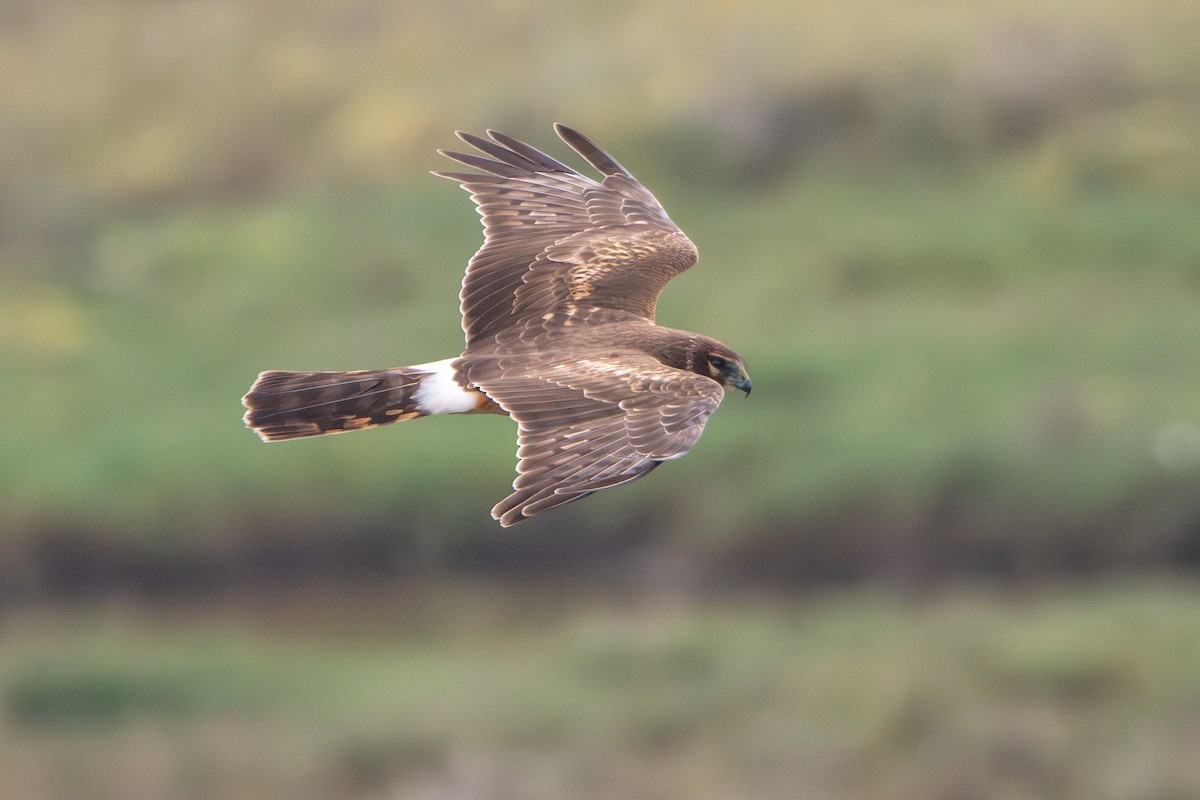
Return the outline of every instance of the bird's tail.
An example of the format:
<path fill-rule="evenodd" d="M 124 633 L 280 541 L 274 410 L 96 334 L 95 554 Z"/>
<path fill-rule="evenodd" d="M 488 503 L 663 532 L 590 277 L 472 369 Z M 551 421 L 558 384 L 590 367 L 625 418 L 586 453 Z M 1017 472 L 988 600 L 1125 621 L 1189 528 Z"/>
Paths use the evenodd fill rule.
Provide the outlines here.
<path fill-rule="evenodd" d="M 269 371 L 261 373 L 242 401 L 247 410 L 242 420 L 265 441 L 275 441 L 362 429 L 423 416 L 429 412 L 419 407 L 417 393 L 421 383 L 431 373 L 410 367 L 392 369 L 339 372 L 303 372 Z"/>

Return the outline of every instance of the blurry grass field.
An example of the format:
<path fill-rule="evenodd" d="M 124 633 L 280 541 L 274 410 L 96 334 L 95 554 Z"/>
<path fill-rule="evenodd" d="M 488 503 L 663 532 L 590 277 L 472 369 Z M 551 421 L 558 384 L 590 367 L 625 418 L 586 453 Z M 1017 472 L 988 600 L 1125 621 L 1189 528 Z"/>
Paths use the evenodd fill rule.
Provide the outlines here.
<path fill-rule="evenodd" d="M 41 547 L 72 536 L 84 554 L 94 545 L 233 561 L 248 537 L 337 536 L 382 529 L 433 559 L 491 530 L 485 512 L 512 480 L 513 427 L 498 419 L 438 419 L 336 440 L 263 447 L 238 424 L 238 399 L 259 370 L 380 367 L 452 356 L 460 344 L 455 297 L 463 266 L 481 237 L 463 193 L 427 175 L 454 128 L 501 127 L 555 152 L 548 124 L 559 119 L 590 131 L 650 185 L 700 248 L 701 264 L 671 284 L 658 310 L 663 324 L 701 330 L 733 345 L 749 362 L 757 390 L 716 415 L 696 454 L 610 497 L 606 492 L 540 525 L 611 535 L 635 524 L 713 564 L 792 546 L 796 562 L 828 564 L 836 574 L 875 574 L 869 560 L 939 550 L 949 566 L 1193 561 L 1200 444 L 1197 302 L 1200 297 L 1200 20 L 1192 2 L 1007 2 L 994 9 L 950 3 L 753 4 L 735 15 L 722 3 L 631 5 L 601 15 L 585 4 L 425 7 L 361 2 L 285 12 L 269 3 L 152 4 L 117 0 L 81 9 L 57 1 L 14 8 L 2 32 L 7 117 L 0 166 L 0 366 L 6 377 L 0 413 L 11 420 L 0 455 L 0 520 L 9 554 L 0 576 L 36 583 Z"/>
<path fill-rule="evenodd" d="M 546 596 L 484 586 L 239 602 L 232 626 L 225 607 L 150 612 L 121 606 L 9 616 L 0 668 L 0 777 L 9 796 L 116 798 L 543 798 L 856 798 L 860 800 L 1185 798 L 1200 794 L 1200 597 L 1192 587 L 1112 585 L 1080 589 L 1033 590 L 1019 595 L 951 591 L 937 597 L 905 598 L 882 592 L 830 593 L 805 600 L 752 597 L 702 601 L 571 599 L 548 609 Z"/>
<path fill-rule="evenodd" d="M 638 800 L 1189 800 L 1200 795 L 1200 593 L 1190 578 L 1200 557 L 1200 5 L 1193 0 L 1043 0 L 802 3 L 348 2 L 283 4 L 262 0 L 18 0 L 0 7 L 0 496 L 0 796 L 44 800 L 472 800 L 479 798 Z M 664 292 L 659 321 L 719 337 L 746 357 L 756 391 L 724 404 L 692 455 L 634 484 L 502 532 L 486 516 L 513 479 L 514 426 L 501 418 L 430 419 L 370 433 L 266 447 L 240 425 L 239 399 L 259 370 L 375 368 L 453 356 L 461 344 L 455 301 L 463 267 L 481 237 L 463 192 L 427 174 L 456 129 L 499 128 L 569 160 L 549 130 L 555 120 L 587 131 L 646 182 L 699 247 L 702 261 Z"/>
<path fill-rule="evenodd" d="M 1179 543 L 1181 520 L 1195 508 L 1194 474 L 1200 459 L 1196 354 L 1200 189 L 1081 189 L 1068 203 L 990 167 L 942 177 L 883 166 L 867 180 L 847 184 L 839 169 L 811 171 L 785 191 L 712 205 L 669 185 L 658 191 L 699 244 L 703 262 L 672 285 L 660 305 L 660 320 L 730 340 L 752 365 L 754 397 L 731 403 L 712 423 L 697 454 L 612 497 L 604 495 L 563 513 L 575 528 L 650 515 L 664 539 L 699 536 L 717 557 L 755 535 L 786 534 L 856 510 L 901 522 L 899 531 L 939 526 L 969 553 L 1019 550 L 1026 529 L 1049 560 L 1076 551 L 1078 530 L 1104 558 L 1160 559 Z M 398 536 L 426 538 L 435 551 L 487 530 L 486 509 L 505 492 L 512 470 L 513 429 L 498 419 L 437 419 L 335 440 L 264 447 L 238 425 L 238 398 L 260 368 L 371 368 L 450 356 L 460 345 L 454 302 L 461 266 L 478 239 L 473 215 L 455 188 L 418 174 L 387 190 L 236 203 L 235 207 L 153 212 L 103 222 L 90 241 L 85 285 L 47 283 L 5 294 L 9 371 L 22 378 L 0 400 L 2 413 L 39 412 L 8 432 L 0 463 L 11 531 L 65 528 L 134 539 L 155 538 L 166 548 L 215 547 L 268 519 L 274 531 L 369 527 L 397 515 L 411 522 Z M 833 549 L 820 555 L 836 562 L 854 558 Z M 1133 523 L 1143 535 L 1115 539 Z"/>

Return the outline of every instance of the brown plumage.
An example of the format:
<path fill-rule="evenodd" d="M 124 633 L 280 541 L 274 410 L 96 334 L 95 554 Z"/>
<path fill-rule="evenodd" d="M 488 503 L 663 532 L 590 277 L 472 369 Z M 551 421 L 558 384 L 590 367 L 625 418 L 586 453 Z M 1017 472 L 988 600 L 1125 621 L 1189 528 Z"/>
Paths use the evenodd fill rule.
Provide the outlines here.
<path fill-rule="evenodd" d="M 738 354 L 711 338 L 655 325 L 655 301 L 669 280 L 696 262 L 696 249 L 649 192 L 620 164 L 577 131 L 556 124 L 557 135 L 604 176 L 599 183 L 526 144 L 491 130 L 484 138 L 460 131 L 457 137 L 483 155 L 444 150 L 442 154 L 480 172 L 438 172 L 469 191 L 484 221 L 485 243 L 469 262 L 460 297 L 466 347 L 459 358 L 410 367 L 352 372 L 263 372 L 244 399 L 246 423 L 268 441 L 359 429 L 435 413 L 502 413 L 518 422 L 518 475 L 511 494 L 491 510 L 503 526 L 641 476 L 664 462 L 684 455 L 695 443 L 729 385 L 750 392 L 749 378 Z"/>

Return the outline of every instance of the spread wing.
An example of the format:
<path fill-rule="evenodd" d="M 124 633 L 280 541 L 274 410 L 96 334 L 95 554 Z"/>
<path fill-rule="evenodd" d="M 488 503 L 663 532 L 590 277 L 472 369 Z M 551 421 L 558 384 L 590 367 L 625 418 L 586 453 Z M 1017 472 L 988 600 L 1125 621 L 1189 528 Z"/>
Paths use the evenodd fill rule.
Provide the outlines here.
<path fill-rule="evenodd" d="M 664 365 L 642 353 L 620 353 L 603 357 L 586 357 L 534 369 L 511 368 L 503 374 L 481 380 L 479 386 L 518 422 L 518 466 L 512 494 L 493 508 L 492 515 L 506 526 L 550 508 L 572 502 L 598 490 L 629 482 L 651 471 L 663 461 L 681 457 L 696 443 L 706 422 L 723 397 L 722 386 L 708 378 Z"/>
<path fill-rule="evenodd" d="M 460 182 L 477 205 L 485 226 L 485 243 L 470 260 L 460 296 L 467 345 L 529 320 L 571 317 L 579 324 L 600 310 L 620 310 L 653 321 L 656 301 L 665 283 L 697 261 L 695 245 L 672 222 L 654 196 L 618 162 L 577 131 L 556 124 L 558 136 L 605 176 L 599 183 L 527 144 L 490 130 L 487 139 L 460 131 L 456 135 L 484 155 L 446 151 L 441 154 L 484 173 L 434 173 Z"/>

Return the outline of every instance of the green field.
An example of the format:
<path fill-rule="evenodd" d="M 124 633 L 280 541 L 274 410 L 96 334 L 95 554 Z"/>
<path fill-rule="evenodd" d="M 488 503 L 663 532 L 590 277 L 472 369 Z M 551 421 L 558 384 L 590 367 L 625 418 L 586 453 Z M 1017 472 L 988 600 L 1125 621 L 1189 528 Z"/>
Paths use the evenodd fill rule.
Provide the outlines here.
<path fill-rule="evenodd" d="M 604 494 L 537 523 L 550 537 L 560 525 L 606 537 L 642 519 L 665 542 L 700 539 L 698 552 L 717 561 L 790 540 L 809 558 L 867 574 L 858 553 L 875 545 L 841 538 L 846 529 L 894 528 L 879 535 L 917 553 L 934 536 L 951 562 L 1175 561 L 1188 553 L 1200 463 L 1198 277 L 1200 189 L 1163 191 L 1143 186 L 1080 190 L 1067 200 L 1045 195 L 990 165 L 948 178 L 883 166 L 867 181 L 846 184 L 835 168 L 809 171 L 787 191 L 726 196 L 727 206 L 694 201 L 684 186 L 660 191 L 700 245 L 702 264 L 669 288 L 659 310 L 664 323 L 704 330 L 735 345 L 750 363 L 756 392 L 725 404 L 692 456 L 619 493 Z M 4 522 L 14 547 L 28 546 L 46 530 L 170 548 L 226 551 L 246 533 L 290 531 L 310 537 L 386 527 L 389 517 L 413 521 L 395 535 L 440 559 L 464 541 L 493 535 L 485 510 L 506 492 L 513 465 L 514 427 L 500 419 L 438 419 L 337 439 L 264 446 L 240 426 L 238 399 L 261 368 L 373 368 L 447 357 L 459 346 L 454 297 L 462 263 L 475 245 L 474 217 L 456 189 L 429 177 L 403 176 L 394 187 L 147 211 L 99 222 L 87 241 L 86 283 L 46 279 L 0 299 L 13 330 L 5 357 L 13 388 L 0 401 L 14 426 L 0 455 Z"/>
<path fill-rule="evenodd" d="M 1194 0 L 1082 0 L 608 3 L 198 0 L 17 1 L 0 6 L 0 614 L 0 795 L 25 800 L 483 800 L 793 800 L 1181 800 L 1200 796 L 1200 369 L 1200 8 Z M 635 483 L 502 531 L 486 515 L 512 482 L 516 430 L 502 417 L 434 418 L 361 434 L 266 446 L 240 424 L 240 398 L 260 370 L 378 368 L 454 356 L 460 346 L 456 289 L 482 234 L 466 196 L 429 174 L 458 129 L 498 128 L 569 160 L 550 128 L 558 120 L 590 134 L 641 178 L 699 247 L 701 263 L 667 287 L 658 321 L 715 336 L 745 356 L 756 390 L 725 402 L 692 454 Z"/>
<path fill-rule="evenodd" d="M 704 563 L 759 562 L 781 548 L 836 575 L 875 576 L 904 551 L 917 569 L 1081 570 L 1095 564 L 1195 562 L 1199 466 L 1200 234 L 1200 18 L 1191 2 L 1008 3 L 991 10 L 946 3 L 859 2 L 824 8 L 761 4 L 732 17 L 721 3 L 628 5 L 607 15 L 570 3 L 543 14 L 519 3 L 499 15 L 471 4 L 444 13 L 368 2 L 287 12 L 264 3 L 154 4 L 112 1 L 79 10 L 58 1 L 28 6 L 3 30 L 9 116 L 0 166 L 0 366 L 6 377 L 0 412 L 11 421 L 0 456 L 0 524 L 13 564 L 36 563 L 43 543 L 235 561 L 246 537 L 341 537 L 392 529 L 400 550 L 441 564 L 493 532 L 485 510 L 508 491 L 514 429 L 502 419 L 437 419 L 358 436 L 264 447 L 239 425 L 238 399 L 261 368 L 375 368 L 454 356 L 461 341 L 455 314 L 457 282 L 481 235 L 467 199 L 451 184 L 428 176 L 454 128 L 502 127 L 560 155 L 549 128 L 556 118 L 590 131 L 649 183 L 701 250 L 701 264 L 669 286 L 658 312 L 663 323 L 716 335 L 747 358 L 757 391 L 720 411 L 695 454 L 639 483 L 531 523 L 549 538 L 565 527 L 581 542 L 606 542 L 633 529 Z M 523 35 L 519 54 L 491 34 Z M 583 47 L 594 36 L 614 43 L 612 50 Z"/>
<path fill-rule="evenodd" d="M 637 599 L 478 585 L 333 595 L 231 599 L 229 604 L 149 612 L 122 605 L 11 617 L 0 662 L 0 776 L 10 797 L 172 800 L 176 798 L 629 798 L 853 798 L 857 800 L 1186 798 L 1200 794 L 1200 595 L 1192 586 L 1115 585 L 1012 593 L 950 591 L 922 599 L 874 591 L 828 594 L 804 600 L 743 596 L 694 602 L 657 594 Z"/>

